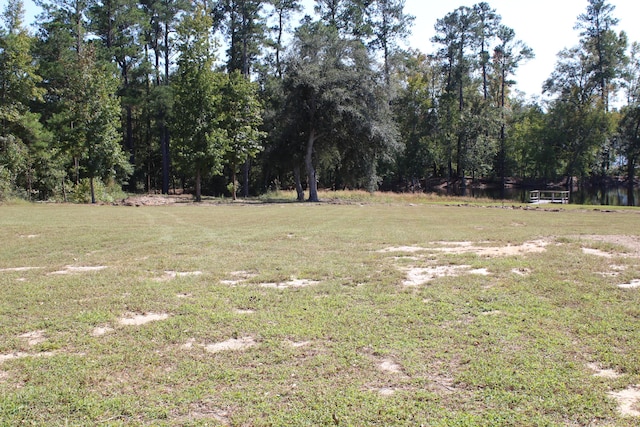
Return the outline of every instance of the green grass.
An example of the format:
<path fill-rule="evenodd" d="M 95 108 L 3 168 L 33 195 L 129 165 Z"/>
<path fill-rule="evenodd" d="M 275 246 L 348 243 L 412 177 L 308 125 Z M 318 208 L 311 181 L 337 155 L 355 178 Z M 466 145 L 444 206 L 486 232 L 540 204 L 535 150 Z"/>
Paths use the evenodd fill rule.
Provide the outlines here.
<path fill-rule="evenodd" d="M 0 271 L 0 358 L 11 354 L 23 356 L 0 362 L 0 425 L 94 425 L 383 426 L 636 426 L 640 419 L 618 415 L 616 401 L 606 394 L 640 383 L 640 289 L 620 289 L 616 285 L 640 278 L 639 251 L 612 243 L 585 240 L 581 235 L 628 235 L 640 240 L 640 209 L 617 209 L 611 213 L 584 206 L 544 207 L 533 209 L 484 201 L 342 193 L 322 204 L 277 203 L 291 198 L 289 193 L 268 196 L 263 202 L 137 207 L 9 204 L 0 207 L 0 268 L 37 267 L 26 271 Z M 485 246 L 518 245 L 539 238 L 549 242 L 544 252 L 495 257 L 466 253 L 384 253 L 379 250 L 396 246 L 435 247 L 434 242 L 472 242 Z M 442 277 L 417 287 L 403 287 L 407 267 L 464 266 L 488 269 L 490 275 Z M 203 346 L 241 337 L 252 337 L 256 345 L 243 350 L 208 353 Z M 133 313 L 168 313 L 170 318 L 137 326 L 121 326 L 118 319 Z M 262 283 L 288 281 L 295 278 L 320 282 L 309 287 L 278 289 L 262 287 Z M 586 365 L 593 362 L 621 373 L 618 379 L 597 378 Z M 100 271 L 53 275 L 67 266 L 106 266 Z M 41 330 L 45 341 L 30 345 L 22 334 Z M 583 246 L 612 254 L 610 259 L 582 253 Z M 202 273 L 169 279 L 165 271 Z M 101 337 L 91 335 L 95 327 L 113 328 Z M 380 368 L 384 362 L 396 365 L 398 373 Z M 614 264 L 619 277 L 600 274 L 611 271 Z M 242 279 L 235 285 L 223 281 Z"/>

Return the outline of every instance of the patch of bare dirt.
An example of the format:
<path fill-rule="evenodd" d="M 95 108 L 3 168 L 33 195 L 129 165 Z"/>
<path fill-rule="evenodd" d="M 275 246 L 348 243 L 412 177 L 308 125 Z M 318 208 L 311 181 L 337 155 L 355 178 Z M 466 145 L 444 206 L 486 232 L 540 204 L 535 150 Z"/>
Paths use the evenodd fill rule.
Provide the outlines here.
<path fill-rule="evenodd" d="M 521 267 L 519 268 L 515 268 L 511 270 L 513 273 L 523 277 L 527 276 L 531 274 L 531 270 L 527 268 Z"/>
<path fill-rule="evenodd" d="M 382 396 L 384 396 L 386 397 L 394 395 L 396 393 L 396 389 L 388 387 L 385 387 L 378 389 L 378 393 Z"/>
<path fill-rule="evenodd" d="M 640 257 L 640 236 L 622 235 L 583 235 L 578 237 L 585 240 L 597 242 L 603 242 L 607 243 L 621 246 L 625 248 L 629 252 L 626 256 Z"/>
<path fill-rule="evenodd" d="M 635 279 L 630 282 L 631 283 L 618 285 L 619 288 L 626 289 L 633 289 L 640 288 L 640 279 Z"/>
<path fill-rule="evenodd" d="M 636 386 L 632 386 L 624 390 L 616 392 L 608 392 L 607 394 L 615 399 L 618 403 L 618 411 L 621 415 L 625 416 L 640 417 L 640 385 Z"/>
<path fill-rule="evenodd" d="M 91 336 L 96 337 L 103 336 L 114 331 L 114 329 L 108 326 L 100 326 L 94 328 L 91 333 Z"/>
<path fill-rule="evenodd" d="M 27 340 L 27 344 L 30 346 L 34 346 L 44 342 L 47 340 L 45 336 L 45 330 L 40 330 L 36 331 L 33 331 L 22 334 L 17 337 Z"/>
<path fill-rule="evenodd" d="M 523 254 L 544 252 L 549 242 L 545 240 L 537 240 L 522 243 L 521 245 L 491 246 L 483 246 L 471 244 L 468 242 L 449 242 L 449 246 L 432 248 L 429 250 L 452 254 L 459 254 L 474 253 L 480 256 L 494 257 L 523 255 Z"/>
<path fill-rule="evenodd" d="M 204 348 L 207 352 L 214 353 L 225 351 L 238 351 L 247 349 L 256 345 L 256 342 L 254 338 L 250 336 L 239 338 L 234 338 L 221 342 L 205 345 L 204 344 Z"/>
<path fill-rule="evenodd" d="M 603 369 L 599 364 L 595 363 L 588 363 L 586 366 L 594 372 L 594 376 L 599 377 L 610 379 L 616 379 L 621 377 L 623 375 L 612 369 Z"/>
<path fill-rule="evenodd" d="M 231 415 L 231 411 L 227 409 L 222 409 L 215 406 L 212 402 L 204 401 L 200 401 L 189 405 L 188 413 L 182 415 L 174 414 L 172 421 L 178 425 L 189 425 L 198 420 L 211 420 L 215 425 L 226 426 L 231 425 L 230 417 Z"/>
<path fill-rule="evenodd" d="M 165 320 L 169 318 L 169 314 L 165 313 L 147 313 L 145 314 L 130 314 L 126 316 L 119 319 L 119 324 L 125 326 L 137 326 L 146 324 L 151 322 Z"/>
<path fill-rule="evenodd" d="M 418 286 L 424 284 L 437 278 L 451 276 L 456 276 L 460 274 L 462 270 L 466 270 L 471 267 L 467 265 L 462 265 L 458 266 L 441 266 L 421 268 L 411 268 L 407 270 L 407 277 L 403 284 L 405 286 Z"/>
<path fill-rule="evenodd" d="M 242 270 L 244 271 L 235 271 L 230 273 L 231 279 L 221 280 L 220 283 L 231 286 L 235 286 L 244 282 L 256 276 L 255 274 Z"/>
<path fill-rule="evenodd" d="M 0 272 L 23 272 L 37 269 L 41 269 L 43 267 L 14 267 L 10 268 L 4 268 L 0 269 Z"/>
<path fill-rule="evenodd" d="M 105 266 L 76 266 L 66 265 L 63 270 L 55 271 L 48 274 L 53 275 L 64 275 L 76 273 L 93 272 L 103 270 L 109 267 Z"/>
<path fill-rule="evenodd" d="M 236 311 L 235 311 L 237 314 L 246 315 L 254 314 L 255 312 L 255 310 L 249 309 L 236 309 Z"/>
<path fill-rule="evenodd" d="M 404 286 L 419 286 L 440 277 L 454 277 L 463 274 L 490 275 L 487 269 L 470 269 L 471 267 L 467 265 L 461 265 L 459 266 L 440 266 L 421 268 L 411 268 L 407 269 L 407 278 L 403 283 Z"/>
<path fill-rule="evenodd" d="M 413 253 L 417 252 L 428 251 L 429 249 L 427 248 L 415 246 L 400 246 L 398 247 L 390 247 L 382 249 L 377 252 L 382 253 L 391 253 L 398 252 Z"/>
<path fill-rule="evenodd" d="M 50 357 L 55 355 L 55 352 L 45 352 L 33 353 L 17 352 L 6 354 L 0 354 L 0 364 L 6 361 L 25 358 L 30 357 Z"/>
<path fill-rule="evenodd" d="M 378 369 L 384 372 L 386 372 L 396 374 L 402 374 L 403 372 L 402 367 L 394 361 L 390 359 L 385 359 L 378 364 Z"/>
<path fill-rule="evenodd" d="M 386 253 L 403 252 L 407 253 L 424 252 L 438 252 L 450 254 L 459 254 L 474 253 L 480 256 L 494 257 L 505 256 L 513 256 L 531 253 L 537 253 L 544 252 L 549 242 L 541 239 L 522 243 L 524 244 L 517 245 L 495 246 L 487 246 L 483 244 L 487 242 L 480 242 L 476 243 L 467 241 L 455 242 L 453 241 L 449 242 L 441 241 L 431 242 L 429 247 L 408 246 L 392 247 L 387 248 L 377 251 L 380 253 Z"/>
<path fill-rule="evenodd" d="M 309 341 L 292 341 L 288 340 L 284 342 L 291 347 L 296 348 L 306 347 L 307 346 L 311 344 L 311 342 Z"/>
<path fill-rule="evenodd" d="M 587 248 L 583 247 L 582 250 L 583 253 L 589 255 L 601 257 L 606 258 L 613 258 L 614 255 L 610 253 L 600 250 L 591 248 Z"/>
<path fill-rule="evenodd" d="M 261 283 L 260 286 L 267 288 L 283 289 L 292 288 L 299 288 L 311 286 L 316 285 L 320 283 L 319 281 L 310 280 L 306 279 L 293 279 L 287 282 L 271 283 Z"/>
<path fill-rule="evenodd" d="M 155 279 L 157 281 L 167 281 L 182 277 L 192 277 L 199 276 L 204 273 L 200 271 L 196 271 L 182 272 L 169 270 L 164 272 L 164 275 Z"/>

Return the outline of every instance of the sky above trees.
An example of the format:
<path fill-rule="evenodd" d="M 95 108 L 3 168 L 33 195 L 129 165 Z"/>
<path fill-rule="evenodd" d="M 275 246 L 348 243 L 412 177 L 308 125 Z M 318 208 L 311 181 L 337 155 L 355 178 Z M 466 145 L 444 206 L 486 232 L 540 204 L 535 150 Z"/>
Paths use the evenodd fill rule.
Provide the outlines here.
<path fill-rule="evenodd" d="M 491 0 L 487 2 L 502 16 L 502 22 L 515 30 L 516 38 L 525 42 L 534 52 L 535 58 L 521 65 L 515 77 L 518 89 L 531 96 L 540 95 L 543 83 L 551 75 L 557 60 L 557 53 L 563 49 L 575 46 L 579 39 L 579 31 L 573 29 L 578 15 L 584 12 L 587 5 L 587 0 L 538 0 L 529 2 L 512 0 Z M 409 42 L 410 46 L 431 54 L 435 49 L 430 41 L 435 33 L 434 28 L 436 21 L 460 6 L 471 6 L 479 0 L 444 1 L 440 0 L 406 0 L 405 12 L 416 17 Z M 614 14 L 619 20 L 618 31 L 623 30 L 628 34 L 629 42 L 640 41 L 640 28 L 635 21 L 640 15 L 640 0 L 612 0 L 611 4 L 616 6 Z M 306 7 L 311 11 L 315 0 L 305 0 Z"/>
<path fill-rule="evenodd" d="M 521 65 L 516 74 L 517 88 L 530 96 L 540 96 L 543 83 L 551 74 L 557 61 L 557 55 L 562 49 L 573 47 L 578 43 L 579 33 L 574 27 L 577 16 L 583 12 L 587 4 L 587 0 L 538 0 L 534 2 L 507 0 L 493 0 L 488 3 L 501 15 L 504 23 L 515 30 L 516 38 L 520 39 L 533 49 L 536 58 Z M 409 45 L 426 53 L 434 52 L 434 48 L 430 40 L 435 33 L 434 28 L 436 21 L 459 6 L 471 6 L 479 0 L 442 1 L 438 0 L 406 0 L 405 12 L 416 17 L 409 41 Z M 623 30 L 627 33 L 629 42 L 640 41 L 640 27 L 634 21 L 640 14 L 640 2 L 636 0 L 615 0 L 610 2 L 616 7 L 614 14 L 619 20 L 618 31 Z M 25 0 L 28 23 L 33 23 L 38 11 L 32 0 Z M 313 8 L 314 0 L 304 0 L 305 6 L 311 13 Z M 3 8 L 7 0 L 0 0 L 0 8 Z"/>

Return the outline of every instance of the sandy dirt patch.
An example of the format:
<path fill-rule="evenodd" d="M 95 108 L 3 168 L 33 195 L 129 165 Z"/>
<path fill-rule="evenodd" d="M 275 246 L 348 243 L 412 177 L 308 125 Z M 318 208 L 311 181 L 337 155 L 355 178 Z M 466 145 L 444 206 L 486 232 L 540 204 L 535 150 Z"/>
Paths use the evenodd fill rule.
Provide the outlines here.
<path fill-rule="evenodd" d="M 388 359 L 385 359 L 378 364 L 378 369 L 384 372 L 387 372 L 395 374 L 399 374 L 403 373 L 402 368 L 401 366 L 392 360 Z"/>
<path fill-rule="evenodd" d="M 69 265 L 64 267 L 64 269 L 57 271 L 49 273 L 51 275 L 63 275 L 76 273 L 93 272 L 103 270 L 109 267 L 105 266 L 73 266 Z"/>
<path fill-rule="evenodd" d="M 619 288 L 626 289 L 633 289 L 640 288 L 640 279 L 635 279 L 630 282 L 631 283 L 618 285 Z"/>
<path fill-rule="evenodd" d="M 214 425 L 227 426 L 231 425 L 230 419 L 231 413 L 230 411 L 215 407 L 212 402 L 200 401 L 189 405 L 188 413 L 183 415 L 174 415 L 172 421 L 178 425 L 190 425 L 194 423 L 194 421 L 201 420 L 210 420 Z M 203 425 L 209 425 L 207 422 Z"/>
<path fill-rule="evenodd" d="M 256 345 L 256 342 L 254 338 L 250 336 L 239 338 L 237 339 L 233 338 L 225 341 L 212 344 L 204 345 L 204 347 L 207 352 L 214 353 L 226 351 L 238 351 L 247 349 Z"/>
<path fill-rule="evenodd" d="M 437 247 L 429 250 L 451 254 L 459 254 L 474 253 L 480 256 L 494 257 L 507 256 L 514 256 L 532 253 L 540 253 L 545 251 L 549 242 L 545 240 L 536 240 L 527 242 L 520 245 L 492 246 L 483 246 L 472 244 L 468 242 L 449 242 L 448 247 Z"/>
<path fill-rule="evenodd" d="M 169 314 L 165 313 L 147 313 L 145 314 L 131 314 L 126 316 L 119 319 L 119 324 L 125 326 L 137 326 L 146 324 L 151 322 L 165 320 L 169 318 Z"/>
<path fill-rule="evenodd" d="M 618 392 L 608 392 L 607 394 L 615 399 L 618 403 L 618 411 L 621 415 L 626 416 L 640 417 L 640 386 L 633 386 Z"/>
<path fill-rule="evenodd" d="M 424 251 L 428 251 L 429 249 L 427 248 L 415 246 L 401 246 L 397 247 L 391 247 L 379 250 L 378 253 L 390 253 L 401 252 L 412 253 Z"/>
<path fill-rule="evenodd" d="M 441 266 L 421 268 L 412 268 L 407 270 L 407 277 L 403 284 L 405 286 L 418 286 L 424 284 L 437 278 L 451 276 L 458 276 L 463 270 L 467 270 L 471 267 L 467 265 L 462 265 L 460 266 Z"/>
<path fill-rule="evenodd" d="M 583 253 L 589 255 L 601 257 L 611 259 L 609 258 L 613 258 L 613 255 L 611 253 L 605 252 L 601 250 L 591 248 L 587 248 L 583 247 L 582 250 Z"/>
<path fill-rule="evenodd" d="M 386 397 L 394 395 L 396 392 L 395 388 L 385 387 L 383 388 L 378 389 L 378 394 L 379 394 Z"/>
<path fill-rule="evenodd" d="M 441 266 L 421 268 L 412 268 L 406 269 L 407 277 L 403 284 L 405 286 L 419 286 L 440 277 L 455 277 L 464 274 L 469 274 L 482 275 L 486 276 L 490 274 L 487 269 L 483 268 L 479 269 L 470 269 L 471 267 L 467 265 L 462 265 L 458 266 Z"/>
<path fill-rule="evenodd" d="M 442 241 L 430 242 L 430 247 L 407 246 L 393 247 L 386 248 L 378 251 L 380 253 L 384 253 L 403 252 L 407 253 L 424 252 L 438 252 L 450 254 L 459 254 L 474 253 L 480 256 L 494 257 L 505 256 L 513 256 L 531 253 L 537 253 L 544 252 L 549 242 L 545 240 L 534 240 L 518 245 L 494 246 L 487 246 L 482 244 L 489 242 L 475 242 L 464 241 L 454 242 L 456 241 L 446 242 Z"/>
<path fill-rule="evenodd" d="M 14 267 L 10 268 L 2 268 L 1 267 L 0 272 L 23 272 L 37 269 L 41 269 L 43 267 Z"/>
<path fill-rule="evenodd" d="M 178 293 L 180 294 L 176 294 L 176 298 L 183 299 L 191 298 L 194 296 L 190 293 Z"/>
<path fill-rule="evenodd" d="M 299 288 L 311 286 L 316 285 L 320 283 L 319 281 L 310 280 L 306 279 L 293 279 L 287 282 L 273 283 L 261 283 L 260 286 L 267 288 L 283 289 L 292 288 Z"/>
<path fill-rule="evenodd" d="M 512 272 L 512 273 L 525 277 L 531 274 L 531 270 L 527 268 L 519 267 L 521 268 L 515 268 L 511 270 Z"/>
<path fill-rule="evenodd" d="M 256 276 L 256 274 L 251 273 L 247 271 L 241 270 L 243 271 L 235 271 L 230 273 L 231 279 L 221 280 L 220 283 L 231 286 L 235 286 L 248 280 Z"/>
<path fill-rule="evenodd" d="M 288 340 L 284 342 L 289 346 L 294 348 L 298 348 L 305 347 L 311 344 L 311 342 L 309 341 L 294 341 Z"/>
<path fill-rule="evenodd" d="M 108 326 L 100 326 L 94 328 L 91 333 L 91 336 L 96 337 L 104 336 L 105 335 L 114 331 L 114 329 Z"/>
<path fill-rule="evenodd" d="M 17 337 L 27 340 L 28 346 L 33 346 L 37 345 L 46 341 L 45 332 L 44 330 L 40 330 L 36 331 L 33 331 L 22 334 Z"/>
<path fill-rule="evenodd" d="M 243 315 L 247 315 L 254 314 L 255 312 L 255 310 L 249 309 L 237 309 L 234 311 L 238 314 Z"/>
<path fill-rule="evenodd" d="M 161 281 L 159 282 L 167 281 L 182 277 L 194 277 L 199 276 L 203 274 L 203 272 L 199 271 L 182 272 L 169 270 L 165 271 L 163 276 L 153 279 L 156 281 Z"/>
<path fill-rule="evenodd" d="M 588 363 L 586 366 L 594 372 L 593 376 L 600 377 L 610 379 L 616 379 L 621 377 L 623 375 L 612 369 L 603 369 L 599 364 L 595 363 Z"/>
<path fill-rule="evenodd" d="M 5 354 L 4 355 L 0 354 L 0 363 L 11 360 L 20 359 L 30 357 L 50 357 L 55 355 L 57 353 L 53 352 L 27 353 L 22 352 L 13 352 L 15 353 Z"/>
<path fill-rule="evenodd" d="M 481 313 L 481 315 L 486 316 L 498 316 L 502 314 L 502 311 L 498 310 L 492 310 L 490 311 L 486 311 Z"/>
<path fill-rule="evenodd" d="M 630 253 L 626 254 L 621 254 L 621 256 L 627 256 L 640 257 L 640 236 L 618 235 L 582 235 L 577 238 L 599 242 L 603 242 L 618 245 L 624 247 Z"/>

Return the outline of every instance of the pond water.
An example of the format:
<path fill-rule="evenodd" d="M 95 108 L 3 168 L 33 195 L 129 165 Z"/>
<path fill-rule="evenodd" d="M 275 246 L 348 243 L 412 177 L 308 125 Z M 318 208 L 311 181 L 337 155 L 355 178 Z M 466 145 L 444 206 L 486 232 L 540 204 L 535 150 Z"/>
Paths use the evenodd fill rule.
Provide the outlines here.
<path fill-rule="evenodd" d="M 570 196 L 570 203 L 575 204 L 602 205 L 613 206 L 628 206 L 628 195 L 626 187 L 614 187 L 605 189 L 592 188 L 573 191 Z M 483 198 L 487 198 L 499 200 L 502 198 L 501 189 L 490 189 L 466 188 L 466 197 Z M 529 190 L 517 188 L 507 188 L 505 191 L 505 200 L 510 200 L 518 202 L 527 202 Z M 634 206 L 640 206 L 640 188 L 634 189 Z"/>

